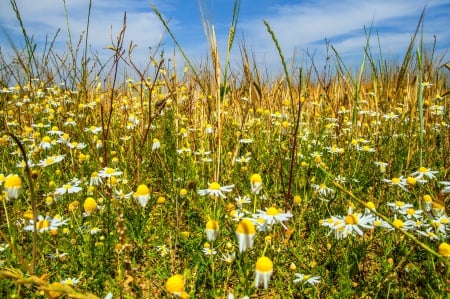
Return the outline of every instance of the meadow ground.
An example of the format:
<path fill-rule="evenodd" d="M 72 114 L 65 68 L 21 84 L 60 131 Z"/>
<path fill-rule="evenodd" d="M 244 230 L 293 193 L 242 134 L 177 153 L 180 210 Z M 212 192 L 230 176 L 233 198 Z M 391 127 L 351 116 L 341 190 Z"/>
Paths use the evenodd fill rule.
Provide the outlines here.
<path fill-rule="evenodd" d="M 159 298 L 163 297 L 202 298 L 393 298 L 440 298 L 448 296 L 450 247 L 449 242 L 450 219 L 447 208 L 450 189 L 449 65 L 425 51 L 406 49 L 404 62 L 394 63 L 374 58 L 368 48 L 366 60 L 356 72 L 347 69 L 336 52 L 321 73 L 313 60 L 308 67 L 288 67 L 281 56 L 285 73 L 272 80 L 267 77 L 268 71 L 251 60 L 251 49 L 242 48 L 242 69 L 220 67 L 217 50 L 211 45 L 211 63 L 194 67 L 189 63 L 181 74 L 162 54 L 154 53 L 147 69 L 139 70 L 125 54 L 120 35 L 108 63 L 84 59 L 82 47 L 64 56 L 50 50 L 41 57 L 36 57 L 26 48 L 11 61 L 2 55 L 0 103 L 0 196 L 2 207 L 0 214 L 0 295 L 5 298 L 58 298 L 66 296 L 72 298 Z M 266 25 L 276 44 L 276 37 Z"/>

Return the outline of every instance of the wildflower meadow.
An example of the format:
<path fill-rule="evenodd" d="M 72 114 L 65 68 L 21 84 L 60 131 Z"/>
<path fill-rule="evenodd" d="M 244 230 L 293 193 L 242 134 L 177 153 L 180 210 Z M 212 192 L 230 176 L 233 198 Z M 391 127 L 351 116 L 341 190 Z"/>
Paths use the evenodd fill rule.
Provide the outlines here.
<path fill-rule="evenodd" d="M 230 64 L 229 53 L 236 43 L 234 34 L 238 25 L 239 1 L 234 2 L 226 52 L 220 53 L 211 24 L 204 22 L 210 49 L 206 63 L 197 66 L 190 60 L 157 7 L 151 6 L 184 59 L 179 66 L 158 48 L 152 49 L 147 66 L 138 67 L 133 58 L 133 45 L 124 45 L 126 18 L 121 32 L 106 49 L 112 57 L 106 62 L 88 54 L 88 35 L 81 35 L 77 47 L 70 47 L 66 53 L 55 53 L 50 40 L 43 53 L 38 53 L 21 20 L 20 10 L 10 1 L 23 30 L 24 49 L 16 48 L 13 58 L 0 52 L 0 296 L 4 298 L 448 298 L 450 283 L 450 218 L 448 208 L 450 189 L 450 121 L 449 116 L 450 64 L 421 44 L 422 15 L 401 60 L 394 62 L 384 60 L 381 49 L 365 46 L 364 59 L 357 69 L 347 67 L 337 51 L 330 45 L 330 59 L 324 64 L 312 58 L 306 66 L 288 64 L 269 22 L 262 23 L 279 54 L 281 73 L 274 74 L 254 61 L 252 50 L 240 44 L 241 65 Z"/>

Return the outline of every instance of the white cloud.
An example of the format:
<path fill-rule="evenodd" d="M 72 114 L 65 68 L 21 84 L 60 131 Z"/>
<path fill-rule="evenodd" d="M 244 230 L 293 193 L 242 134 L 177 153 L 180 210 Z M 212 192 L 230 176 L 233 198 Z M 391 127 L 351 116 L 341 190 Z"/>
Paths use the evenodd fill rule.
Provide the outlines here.
<path fill-rule="evenodd" d="M 366 43 L 364 27 L 368 28 L 373 24 L 372 38 L 371 43 L 374 50 L 378 47 L 377 40 L 378 36 L 385 55 L 400 57 L 405 52 L 425 4 L 423 0 L 387 0 L 371 1 L 351 0 L 333 1 L 323 0 L 315 1 L 300 1 L 296 4 L 268 6 L 265 10 L 258 8 L 258 14 L 240 11 L 245 17 L 240 17 L 232 58 L 237 66 L 240 59 L 238 46 L 239 40 L 243 38 L 247 47 L 254 53 L 259 62 L 264 63 L 269 68 L 279 69 L 279 56 L 262 20 L 267 20 L 275 34 L 288 61 L 296 51 L 300 60 L 307 50 L 311 53 L 317 50 L 316 60 L 323 59 L 325 50 L 325 38 L 329 40 L 343 58 L 359 61 Z M 127 26 L 125 47 L 132 40 L 138 46 L 135 51 L 135 59 L 140 66 L 148 62 L 148 47 L 157 45 L 162 38 L 163 26 L 153 12 L 148 1 L 138 0 L 125 0 L 119 1 L 97 0 L 92 2 L 92 12 L 90 22 L 89 45 L 103 57 L 112 54 L 109 50 L 102 50 L 114 40 L 121 29 L 124 11 L 127 11 Z M 65 43 L 67 39 L 67 25 L 62 1 L 48 0 L 31 1 L 27 0 L 16 0 L 29 34 L 41 44 L 47 34 L 50 39 L 59 27 L 61 31 L 58 40 L 66 52 Z M 155 4 L 169 21 L 170 26 L 189 57 L 198 64 L 205 60 L 208 50 L 205 37 L 196 14 L 178 10 L 179 4 L 176 0 L 160 1 Z M 429 44 L 434 34 L 437 36 L 438 43 L 450 41 L 448 0 L 429 0 L 427 4 L 424 27 L 424 40 Z M 77 42 L 80 35 L 86 28 L 88 1 L 66 0 L 73 43 Z M 229 16 L 223 16 L 224 12 L 216 12 L 216 27 L 223 60 L 228 35 L 227 28 Z M 16 25 L 15 17 L 10 9 L 2 9 L 0 13 L 1 22 L 8 33 L 21 35 Z M 166 34 L 165 39 L 166 55 L 170 57 L 174 47 L 173 42 Z M 444 4 L 447 12 L 435 8 Z M 199 9 L 195 0 L 190 9 Z M 178 53 L 177 63 L 184 66 Z M 195 19 L 185 20 L 195 14 Z"/>

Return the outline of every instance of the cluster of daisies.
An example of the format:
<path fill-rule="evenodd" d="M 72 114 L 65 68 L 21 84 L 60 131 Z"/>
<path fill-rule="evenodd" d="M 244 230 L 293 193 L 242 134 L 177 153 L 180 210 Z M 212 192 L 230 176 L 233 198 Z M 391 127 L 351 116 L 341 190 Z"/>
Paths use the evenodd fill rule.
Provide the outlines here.
<path fill-rule="evenodd" d="M 235 233 L 238 244 L 238 248 L 239 254 L 243 254 L 248 250 L 252 249 L 254 245 L 254 241 L 257 231 L 262 231 L 271 230 L 273 226 L 278 224 L 287 229 L 286 223 L 293 215 L 289 212 L 284 212 L 274 207 L 270 207 L 264 210 L 258 210 L 254 213 L 249 212 L 245 207 L 245 204 L 251 204 L 253 200 L 248 196 L 238 196 L 235 199 L 237 209 L 231 211 L 232 219 L 237 222 Z M 256 260 L 254 274 L 254 287 L 267 289 L 274 269 L 274 262 L 268 257 L 264 255 Z M 206 222 L 205 234 L 208 241 L 203 251 L 205 255 L 213 255 L 217 254 L 216 249 L 212 248 L 209 242 L 213 243 L 219 235 L 219 223 L 215 220 L 211 219 Z M 211 182 L 207 189 L 198 190 L 199 195 L 225 199 L 229 193 L 233 190 L 234 185 L 221 186 L 218 182 Z M 166 285 L 167 292 L 180 297 L 186 297 L 187 295 L 184 289 L 185 284 L 183 275 L 177 274 L 168 279 Z M 255 208 L 256 206 L 256 199 L 263 187 L 262 179 L 259 174 L 253 174 L 250 179 L 251 192 L 255 197 Z M 315 276 L 298 273 L 295 273 L 294 283 L 304 283 L 313 285 L 320 282 L 320 276 Z M 228 252 L 221 257 L 223 261 L 230 264 L 234 262 L 236 256 L 235 252 Z M 227 248 L 232 250 L 233 244 L 227 244 Z M 230 294 L 228 298 L 234 298 L 234 294 Z"/>
<path fill-rule="evenodd" d="M 354 212 L 351 206 L 346 215 L 335 215 L 320 221 L 321 225 L 328 227 L 336 239 L 342 239 L 351 236 L 363 236 L 365 230 L 372 230 L 376 228 L 384 228 L 390 230 L 399 229 L 412 232 L 420 236 L 429 238 L 431 240 L 439 240 L 443 242 L 448 239 L 448 233 L 450 230 L 450 219 L 445 210 L 445 203 L 429 194 L 422 196 L 420 203 L 422 209 L 416 209 L 413 204 L 399 200 L 386 203 L 386 206 L 390 211 L 389 215 L 392 217 L 389 222 L 382 219 L 376 214 L 376 205 L 372 202 L 366 202 L 366 208 L 363 213 Z M 435 180 L 438 172 L 424 167 L 421 167 L 406 178 L 402 176 L 397 178 L 387 179 L 382 180 L 392 186 L 397 186 L 403 190 L 408 192 L 419 183 L 424 184 L 431 180 Z M 441 193 L 446 194 L 450 193 L 450 182 L 444 181 L 438 182 L 442 186 Z"/>

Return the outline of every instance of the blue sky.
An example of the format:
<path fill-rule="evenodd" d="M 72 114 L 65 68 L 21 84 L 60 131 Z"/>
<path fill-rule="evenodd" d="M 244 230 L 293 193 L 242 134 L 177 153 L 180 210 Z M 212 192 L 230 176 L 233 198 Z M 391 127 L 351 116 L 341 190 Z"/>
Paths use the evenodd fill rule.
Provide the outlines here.
<path fill-rule="evenodd" d="M 437 39 L 438 53 L 444 55 L 444 61 L 450 59 L 450 29 L 450 0 L 380 0 L 376 1 L 348 0 L 335 1 L 327 0 L 279 0 L 242 0 L 231 66 L 239 67 L 239 44 L 244 41 L 247 48 L 252 51 L 260 64 L 268 67 L 270 71 L 278 72 L 280 67 L 278 54 L 262 20 L 267 20 L 275 33 L 287 59 L 295 54 L 297 66 L 307 61 L 306 53 L 315 53 L 316 63 L 320 64 L 325 58 L 325 39 L 329 40 L 348 65 L 359 65 L 366 39 L 364 29 L 372 26 L 373 36 L 371 43 L 374 51 L 378 51 L 378 37 L 385 57 L 393 60 L 402 58 L 410 41 L 423 8 L 427 5 L 425 17 L 423 40 L 428 48 L 432 43 L 434 35 Z M 148 60 L 148 47 L 155 47 L 162 38 L 167 55 L 172 55 L 174 45 L 150 7 L 151 0 L 93 0 L 91 18 L 89 42 L 91 49 L 105 60 L 112 52 L 105 49 L 117 35 L 121 28 L 123 13 L 127 12 L 126 45 L 132 40 L 137 46 L 133 59 L 141 66 Z M 156 6 L 167 20 L 177 39 L 193 62 L 197 64 L 205 60 L 208 49 L 197 0 L 155 0 L 151 2 Z M 46 38 L 52 39 L 58 28 L 62 29 L 57 38 L 57 48 L 60 53 L 67 52 L 67 25 L 62 0 L 16 0 L 29 35 L 42 47 Z M 223 59 L 232 14 L 233 0 L 203 0 L 209 21 L 214 24 L 221 53 Z M 4 54 L 11 50 L 5 34 L 9 35 L 17 46 L 21 47 L 23 43 L 16 19 L 7 0 L 0 0 L 2 8 L 0 10 L 0 43 Z M 85 28 L 88 8 L 88 0 L 66 0 L 70 26 L 74 45 Z M 181 56 L 177 54 L 177 63 L 183 63 Z"/>

